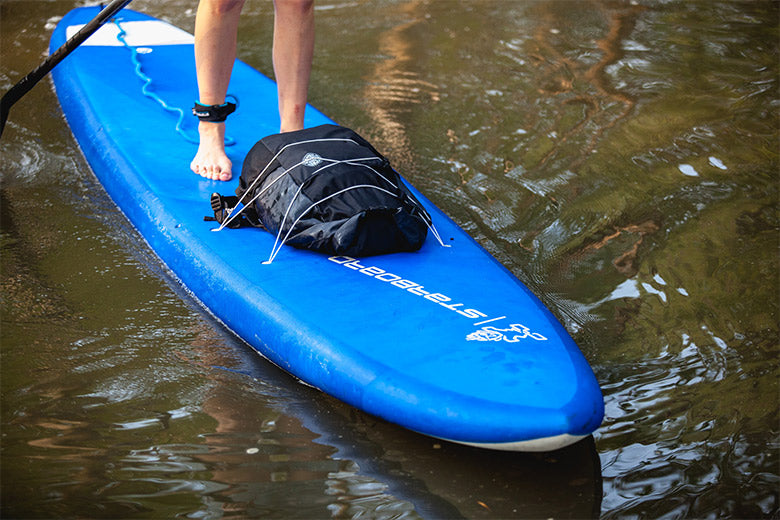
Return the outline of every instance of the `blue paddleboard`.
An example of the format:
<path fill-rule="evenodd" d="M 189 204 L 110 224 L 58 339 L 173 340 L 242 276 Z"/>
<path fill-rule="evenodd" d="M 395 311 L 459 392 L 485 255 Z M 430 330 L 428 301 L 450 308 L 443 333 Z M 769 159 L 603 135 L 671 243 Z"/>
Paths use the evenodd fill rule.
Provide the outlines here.
<path fill-rule="evenodd" d="M 237 184 L 206 180 L 190 172 L 189 164 L 196 151 L 196 120 L 188 113 L 197 95 L 192 35 L 161 21 L 125 8 L 53 70 L 55 88 L 68 123 L 91 168 L 114 201 L 178 279 L 210 312 L 262 355 L 301 380 L 364 411 L 423 434 L 468 445 L 507 450 L 546 451 L 568 445 L 593 432 L 603 420 L 603 397 L 591 368 L 564 328 L 530 291 L 427 199 L 411 188 L 430 213 L 444 245 L 431 233 L 420 251 L 364 258 L 334 257 L 284 246 L 271 264 L 266 264 L 276 237 L 256 228 L 215 230 L 216 224 L 202 220 L 210 211 L 209 198 L 212 192 L 230 193 Z M 229 92 L 239 99 L 239 108 L 229 119 L 228 134 L 235 142 L 227 151 L 238 173 L 245 155 L 256 141 L 279 130 L 275 82 L 236 60 Z M 74 9 L 61 20 L 53 34 L 49 49 L 54 50 L 99 12 L 97 6 Z M 306 127 L 333 122 L 314 108 L 307 107 Z"/>

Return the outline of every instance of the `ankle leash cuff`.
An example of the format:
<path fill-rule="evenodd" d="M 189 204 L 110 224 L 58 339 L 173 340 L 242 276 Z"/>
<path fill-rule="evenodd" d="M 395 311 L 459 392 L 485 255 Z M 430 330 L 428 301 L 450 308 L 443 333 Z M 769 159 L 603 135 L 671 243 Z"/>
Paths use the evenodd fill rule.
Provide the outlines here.
<path fill-rule="evenodd" d="M 236 104 L 231 102 L 226 102 L 220 105 L 204 105 L 196 101 L 192 109 L 192 113 L 201 121 L 210 122 L 224 122 L 228 116 L 236 110 Z"/>

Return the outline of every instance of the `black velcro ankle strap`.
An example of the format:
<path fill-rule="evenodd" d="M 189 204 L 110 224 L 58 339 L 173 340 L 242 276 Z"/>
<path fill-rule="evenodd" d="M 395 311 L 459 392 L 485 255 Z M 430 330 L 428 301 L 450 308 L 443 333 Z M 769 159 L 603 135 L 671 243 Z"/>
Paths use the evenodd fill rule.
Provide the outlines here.
<path fill-rule="evenodd" d="M 236 104 L 231 102 L 227 102 L 220 105 L 205 105 L 195 102 L 192 112 L 200 121 L 211 122 L 224 122 L 228 116 L 236 110 Z"/>

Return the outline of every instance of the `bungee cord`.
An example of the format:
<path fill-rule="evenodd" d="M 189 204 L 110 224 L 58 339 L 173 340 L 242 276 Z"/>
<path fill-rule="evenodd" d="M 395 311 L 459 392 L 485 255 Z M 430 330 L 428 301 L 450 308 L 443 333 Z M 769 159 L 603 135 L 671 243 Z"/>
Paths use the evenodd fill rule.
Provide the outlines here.
<path fill-rule="evenodd" d="M 119 18 L 113 18 L 112 21 L 119 31 L 116 37 L 119 42 L 126 48 L 131 51 L 131 58 L 136 76 L 142 80 L 143 84 L 141 90 L 143 95 L 157 102 L 164 110 L 178 114 L 175 130 L 179 134 L 187 141 L 193 144 L 199 144 L 199 140 L 187 134 L 183 127 L 185 115 L 185 111 L 179 107 L 173 106 L 169 104 L 158 95 L 150 90 L 152 79 L 143 72 L 141 63 L 138 57 L 138 48 L 128 44 L 126 40 L 127 32 L 121 24 Z M 225 142 L 225 146 L 233 146 L 236 141 L 232 138 L 226 135 Z M 227 97 L 231 98 L 237 106 L 239 102 L 237 97 L 229 93 Z"/>

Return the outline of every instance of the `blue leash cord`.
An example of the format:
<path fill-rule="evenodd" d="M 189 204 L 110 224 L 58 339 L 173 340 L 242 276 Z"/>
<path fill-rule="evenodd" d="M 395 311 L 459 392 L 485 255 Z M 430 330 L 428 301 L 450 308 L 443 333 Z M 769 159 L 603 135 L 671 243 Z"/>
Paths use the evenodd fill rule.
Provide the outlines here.
<path fill-rule="evenodd" d="M 137 49 L 126 42 L 126 38 L 127 33 L 121 25 L 118 19 L 115 18 L 111 20 L 117 27 L 119 31 L 117 38 L 124 46 L 131 51 L 131 60 L 135 68 L 135 73 L 144 83 L 141 90 L 144 95 L 156 101 L 166 110 L 178 114 L 178 118 L 175 129 L 186 141 L 195 144 L 199 144 L 199 139 L 194 138 L 187 134 L 183 128 L 183 124 L 185 115 L 185 111 L 178 107 L 171 106 L 167 103 L 159 96 L 149 90 L 149 88 L 153 80 L 142 71 L 142 66 L 138 58 L 138 53 Z M 227 136 L 225 140 L 225 145 L 228 146 L 235 144 L 235 140 Z M 233 99 L 238 103 L 236 96 L 228 95 Z"/>

